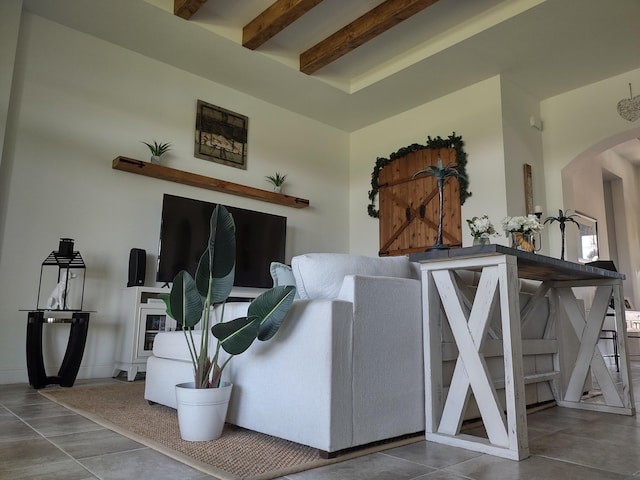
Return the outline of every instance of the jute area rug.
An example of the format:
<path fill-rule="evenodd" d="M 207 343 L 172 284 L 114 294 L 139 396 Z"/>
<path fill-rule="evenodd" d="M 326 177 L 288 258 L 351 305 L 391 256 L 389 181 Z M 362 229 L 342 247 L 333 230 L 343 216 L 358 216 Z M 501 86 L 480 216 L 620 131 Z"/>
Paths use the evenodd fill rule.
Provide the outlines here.
<path fill-rule="evenodd" d="M 221 439 L 205 442 L 189 442 L 181 439 L 175 410 L 161 405 L 149 405 L 144 398 L 144 381 L 45 391 L 38 391 L 45 397 L 95 422 L 203 472 L 225 480 L 267 480 L 349 459 L 421 440 L 424 436 L 414 437 L 355 450 L 333 459 L 322 459 L 316 449 L 285 440 L 226 424 Z"/>

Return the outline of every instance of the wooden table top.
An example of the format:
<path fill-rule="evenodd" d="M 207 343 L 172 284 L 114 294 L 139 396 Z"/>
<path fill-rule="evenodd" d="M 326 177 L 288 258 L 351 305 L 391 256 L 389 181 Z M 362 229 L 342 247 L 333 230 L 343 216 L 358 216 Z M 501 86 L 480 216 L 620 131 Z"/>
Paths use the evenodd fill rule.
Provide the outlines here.
<path fill-rule="evenodd" d="M 625 279 L 625 275 L 621 273 L 596 267 L 554 258 L 548 256 L 527 252 L 496 244 L 459 248 L 432 250 L 410 254 L 410 261 L 422 263 L 436 261 L 452 260 L 493 255 L 510 255 L 516 257 L 518 268 L 518 276 L 525 279 L 543 281 L 566 281 L 604 279 Z"/>

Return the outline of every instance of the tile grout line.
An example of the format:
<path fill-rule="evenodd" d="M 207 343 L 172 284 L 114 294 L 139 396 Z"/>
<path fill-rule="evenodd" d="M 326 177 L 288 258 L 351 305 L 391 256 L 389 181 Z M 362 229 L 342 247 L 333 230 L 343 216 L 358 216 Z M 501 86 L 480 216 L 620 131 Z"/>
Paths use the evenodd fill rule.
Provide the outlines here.
<path fill-rule="evenodd" d="M 28 421 L 9 409 L 4 404 L 0 404 L 5 409 L 13 416 L 50 444 L 67 457 L 71 459 L 75 463 L 94 477 L 99 480 L 105 480 L 97 475 L 93 472 L 87 467 L 81 463 L 67 452 L 54 443 L 45 435 L 36 428 L 29 423 Z M 60 416 L 72 416 L 70 415 L 57 415 Z M 48 402 L 55 403 L 50 401 Z"/>

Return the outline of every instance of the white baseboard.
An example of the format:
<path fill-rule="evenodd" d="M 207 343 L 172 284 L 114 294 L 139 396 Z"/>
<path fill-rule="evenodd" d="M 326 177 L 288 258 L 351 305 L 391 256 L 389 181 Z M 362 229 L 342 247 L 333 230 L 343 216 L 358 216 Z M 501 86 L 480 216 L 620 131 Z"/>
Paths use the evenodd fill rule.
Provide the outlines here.
<path fill-rule="evenodd" d="M 113 364 L 108 365 L 86 366 L 81 366 L 76 379 L 89 379 L 110 378 L 113 373 Z M 27 368 L 22 369 L 10 370 L 0 370 L 0 385 L 22 383 L 29 384 Z M 47 372 L 50 374 L 54 374 L 50 372 L 57 372 L 59 366 L 50 367 L 52 368 L 47 367 Z"/>

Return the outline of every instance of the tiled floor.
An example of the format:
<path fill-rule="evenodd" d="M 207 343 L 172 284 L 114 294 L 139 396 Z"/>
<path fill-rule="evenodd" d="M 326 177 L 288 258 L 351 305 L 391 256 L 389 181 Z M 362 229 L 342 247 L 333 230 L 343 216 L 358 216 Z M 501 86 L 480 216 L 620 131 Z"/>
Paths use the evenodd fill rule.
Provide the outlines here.
<path fill-rule="evenodd" d="M 636 418 L 555 407 L 529 415 L 528 420 L 531 458 L 517 462 L 432 443 L 422 442 L 288 476 L 286 480 L 451 480 L 470 479 L 479 480 L 558 479 L 603 480 L 640 479 L 640 419 Z M 0 386 L 0 480 L 56 479 L 73 480 L 97 479 L 110 480 L 164 480 L 200 480 L 212 478 L 98 425 L 49 401 L 25 384 Z M 640 363 L 633 363 L 635 385 L 640 385 Z M 88 381 L 78 380 L 77 384 L 113 382 L 118 380 L 107 379 Z M 640 399 L 640 389 L 635 388 L 635 397 Z"/>

